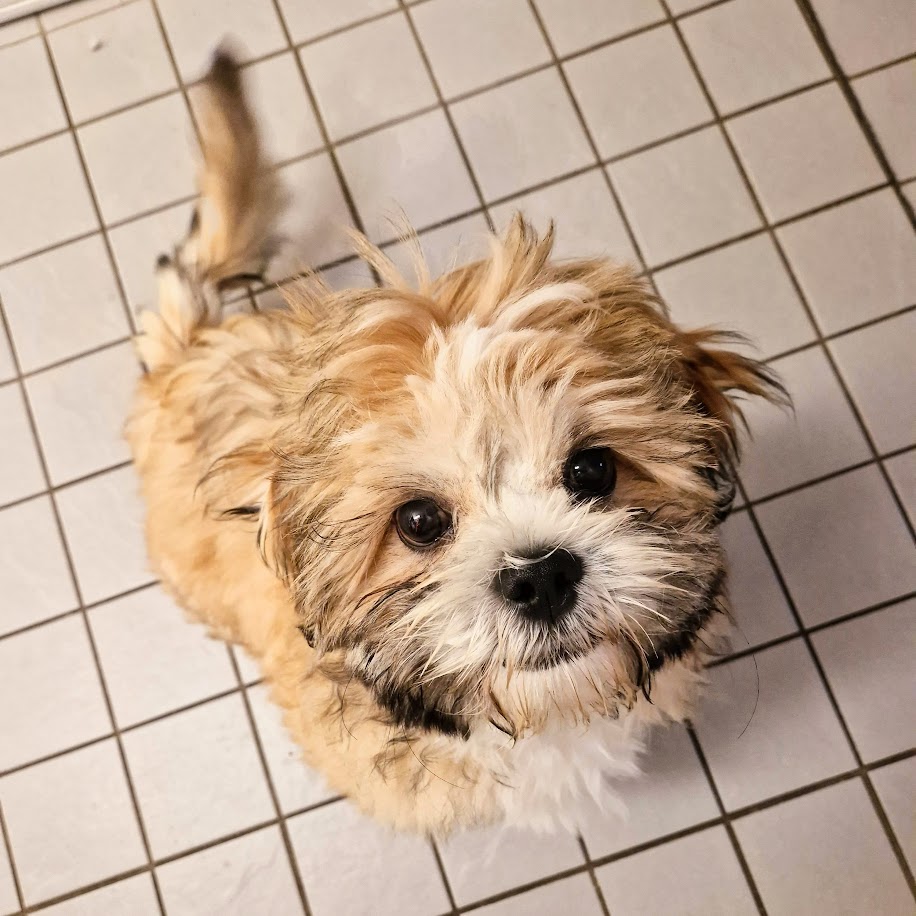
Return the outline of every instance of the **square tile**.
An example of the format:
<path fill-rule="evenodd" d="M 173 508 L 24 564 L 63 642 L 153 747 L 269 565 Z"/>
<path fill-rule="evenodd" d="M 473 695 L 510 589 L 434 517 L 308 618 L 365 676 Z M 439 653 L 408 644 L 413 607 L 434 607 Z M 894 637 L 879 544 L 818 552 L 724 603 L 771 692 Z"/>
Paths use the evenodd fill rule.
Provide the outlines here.
<path fill-rule="evenodd" d="M 0 46 L 5 46 L 9 44 L 18 43 L 24 39 L 38 34 L 38 18 L 35 16 L 28 16 L 13 20 L 0 26 Z"/>
<path fill-rule="evenodd" d="M 100 236 L 95 235 L 19 262 L 0 271 L 0 293 L 23 373 L 126 337 L 130 332 L 117 285 L 105 246 Z"/>
<path fill-rule="evenodd" d="M 725 828 L 718 826 L 679 839 L 605 866 L 596 871 L 609 910 L 617 916 L 654 916 L 658 914 L 702 914 L 706 916 L 752 916 L 757 910 Z"/>
<path fill-rule="evenodd" d="M 559 880 L 519 895 L 510 897 L 474 911 L 479 916 L 554 916 L 558 913 L 564 912 L 578 916 L 600 916 L 603 912 L 594 888 L 588 875 L 581 874 L 568 878 Z"/>
<path fill-rule="evenodd" d="M 734 810 L 853 768 L 856 763 L 809 654 L 800 638 L 741 659 L 709 669 L 710 686 L 695 727 L 717 786 L 727 810 Z"/>
<path fill-rule="evenodd" d="M 561 259 L 570 258 L 609 257 L 615 261 L 638 265 L 638 259 L 621 216 L 600 169 L 596 169 L 511 199 L 489 209 L 498 230 L 507 227 L 516 212 L 521 212 L 543 233 L 552 220 L 555 225 L 554 256 Z"/>
<path fill-rule="evenodd" d="M 367 818 L 348 802 L 338 802 L 298 816 L 286 822 L 313 916 L 335 916 L 345 913 L 349 916 L 434 916 L 451 910 L 428 840 L 404 833 L 397 833 Z"/>
<path fill-rule="evenodd" d="M 4 916 L 12 916 L 20 911 L 21 907 L 19 902 L 10 864 L 8 858 L 5 843 L 0 842 L 0 913 Z"/>
<path fill-rule="evenodd" d="M 711 120 L 713 115 L 672 27 L 665 25 L 569 61 L 563 66 L 602 158 L 617 156 Z"/>
<path fill-rule="evenodd" d="M 447 98 L 471 91 L 550 61 L 550 54 L 527 0 L 504 0 L 496 5 L 489 0 L 433 0 L 416 7 L 411 14 L 443 96 Z"/>
<path fill-rule="evenodd" d="M 50 31 L 72 23 L 98 14 L 121 4 L 125 0 L 72 0 L 41 13 L 39 17 L 45 30 Z"/>
<path fill-rule="evenodd" d="M 297 44 L 345 27 L 362 20 L 396 9 L 398 5 L 397 0 L 337 0 L 333 3 L 329 3 L 325 0 L 279 0 L 279 5 L 288 28 L 293 42 Z"/>
<path fill-rule="evenodd" d="M 797 631 L 797 627 L 787 602 L 747 512 L 736 512 L 720 527 L 721 538 L 729 559 L 728 587 L 737 633 L 732 642 L 734 651 L 739 651 Z"/>
<path fill-rule="evenodd" d="M 191 6 L 184 0 L 156 0 L 178 68 L 184 81 L 189 81 L 202 75 L 216 46 L 223 36 L 232 36 L 235 48 L 241 60 L 248 60 L 278 51 L 286 45 L 285 37 L 273 3 L 269 0 L 248 0 L 244 4 L 230 0 L 196 0 Z"/>
<path fill-rule="evenodd" d="M 817 632 L 812 639 L 845 720 L 863 759 L 867 762 L 916 746 L 916 723 L 905 703 L 888 702 L 888 698 L 898 695 L 901 686 L 912 679 L 912 648 L 916 643 L 916 599 Z"/>
<path fill-rule="evenodd" d="M 883 182 L 883 173 L 839 88 L 830 83 L 727 121 L 727 129 L 736 147 L 768 217 L 773 221 L 782 220 Z"/>
<path fill-rule="evenodd" d="M 814 10 L 832 48 L 846 73 L 854 73 L 910 53 L 916 43 L 916 23 L 908 0 L 871 0 L 867 5 L 855 0 L 811 0 Z"/>
<path fill-rule="evenodd" d="M 499 826 L 495 827 L 461 830 L 439 845 L 441 858 L 456 903 L 461 906 L 531 883 L 565 870 L 584 865 L 584 856 L 576 838 L 572 833 L 540 834 L 527 830 Z"/>
<path fill-rule="evenodd" d="M 326 284 L 333 290 L 337 291 L 356 288 L 374 287 L 376 283 L 368 266 L 361 260 L 351 260 L 322 270 L 320 275 Z"/>
<path fill-rule="evenodd" d="M 885 461 L 884 465 L 890 476 L 894 486 L 903 503 L 911 522 L 916 523 L 916 449 Z"/>
<path fill-rule="evenodd" d="M 814 341 L 815 331 L 771 239 L 765 233 L 756 236 L 684 262 L 654 274 L 655 283 L 671 310 L 674 320 L 684 328 L 711 326 L 740 332 L 749 338 L 752 353 L 765 358 Z M 748 350 L 743 344 L 737 344 L 735 349 Z"/>
<path fill-rule="evenodd" d="M 187 615 L 157 585 L 94 608 L 89 613 L 90 624 L 117 723 L 122 728 L 234 688 L 236 681 L 225 644 L 209 637 L 202 625 L 190 622 Z"/>
<path fill-rule="evenodd" d="M 887 320 L 836 339 L 829 344 L 879 452 L 885 452 L 914 444 L 916 440 L 916 374 L 912 371 L 913 343 L 916 339 L 916 313 L 910 312 L 896 318 Z"/>
<path fill-rule="evenodd" d="M 149 0 L 140 0 L 51 33 L 48 38 L 72 120 L 77 123 L 135 103 L 176 87 L 176 80 L 166 51 L 161 32 Z"/>
<path fill-rule="evenodd" d="M 288 916 L 303 912 L 290 863 L 279 828 L 273 826 L 171 862 L 157 869 L 164 904 L 170 916 L 251 916 L 255 914 L 274 914 Z"/>
<path fill-rule="evenodd" d="M 391 240 L 399 234 L 392 228 L 390 220 L 404 213 L 415 228 L 420 229 L 478 207 L 479 202 L 452 133 L 442 112 L 437 110 L 343 145 L 337 150 L 340 163 L 369 237 L 376 242 Z"/>
<path fill-rule="evenodd" d="M 78 129 L 79 141 L 85 155 L 89 174 L 97 195 L 105 223 L 116 222 L 192 195 L 195 189 L 192 149 L 195 141 L 182 95 L 175 94 L 148 103 Z"/>
<path fill-rule="evenodd" d="M 419 235 L 420 248 L 431 277 L 435 278 L 459 266 L 487 256 L 489 252 L 488 242 L 490 235 L 488 224 L 482 214 L 477 213 Z M 385 253 L 390 257 L 408 282 L 413 283 L 416 279 L 415 250 L 411 243 L 402 240 L 385 249 Z"/>
<path fill-rule="evenodd" d="M 580 827 L 590 858 L 600 858 L 717 817 L 720 813 L 687 731 L 680 724 L 650 732 L 645 753 L 640 760 L 641 775 L 629 780 L 616 780 L 611 787 L 622 803 L 622 811 L 594 811 Z"/>
<path fill-rule="evenodd" d="M 263 683 L 247 689 L 248 698 L 274 789 L 283 812 L 288 813 L 318 804 L 334 797 L 335 793 L 329 789 L 323 776 L 304 763 L 301 749 L 291 739 L 284 724 L 282 710 L 270 700 L 270 688 Z"/>
<path fill-rule="evenodd" d="M 0 793 L 25 901 L 27 905 L 74 890 L 144 864 L 146 859 L 137 822 L 116 743 L 112 738 L 5 777 L 0 782 Z"/>
<path fill-rule="evenodd" d="M 870 777 L 888 817 L 892 828 L 912 869 L 916 863 L 916 820 L 912 815 L 912 798 L 913 788 L 916 783 L 916 757 L 909 758 L 871 772 Z"/>
<path fill-rule="evenodd" d="M 123 434 L 123 424 L 129 410 L 139 373 L 139 367 L 132 343 L 128 341 L 31 376 L 25 382 L 52 485 L 58 485 L 128 460 L 130 452 Z"/>
<path fill-rule="evenodd" d="M 452 115 L 486 199 L 491 200 L 509 195 L 592 163 L 594 159 L 578 118 L 557 72 L 552 69 L 523 78 L 454 104 L 451 108 Z"/>
<path fill-rule="evenodd" d="M 830 364 L 821 347 L 813 347 L 774 361 L 770 367 L 778 374 L 793 400 L 792 410 L 754 399 L 742 405 L 753 438 L 746 446 L 740 469 L 741 479 L 750 498 L 756 499 L 866 460 L 871 456 L 870 450 Z"/>
<path fill-rule="evenodd" d="M 0 210 L 0 261 L 5 262 L 91 231 L 98 226 L 73 139 L 70 135 L 61 135 L 0 157 L 0 187 L 4 188 L 4 205 Z M 53 174 L 55 181 L 47 180 Z"/>
<path fill-rule="evenodd" d="M 55 494 L 83 600 L 88 603 L 93 603 L 152 581 L 153 577 L 149 569 L 143 534 L 144 509 L 139 494 L 139 486 L 133 467 L 126 467 L 99 475 L 80 483 L 65 487 Z"/>
<path fill-rule="evenodd" d="M 0 453 L 0 504 L 10 502 L 36 493 L 46 488 L 32 431 L 19 385 L 14 383 L 0 387 L 0 441 L 4 442 Z"/>
<path fill-rule="evenodd" d="M 667 0 L 667 5 L 673 15 L 678 15 L 692 11 L 700 7 L 707 5 L 712 0 Z"/>
<path fill-rule="evenodd" d="M 900 180 L 916 176 L 916 126 L 911 114 L 916 106 L 916 61 L 910 59 L 899 64 L 855 80 L 852 85 L 870 123 L 895 173 Z"/>
<path fill-rule="evenodd" d="M 154 262 L 161 253 L 171 252 L 186 234 L 194 207 L 192 203 L 183 203 L 117 226 L 109 232 L 109 239 L 131 312 L 134 316 L 144 309 L 155 308 L 158 300 L 158 292 Z"/>
<path fill-rule="evenodd" d="M 305 47 L 299 52 L 331 139 L 339 139 L 412 113 L 436 102 L 436 96 L 417 46 L 404 15 L 398 14 L 374 21 Z"/>
<path fill-rule="evenodd" d="M 71 616 L 5 639 L 0 644 L 0 730 L 4 737 L 0 752 L 0 772 L 18 766 L 104 735 L 112 730 L 84 622 L 80 614 Z"/>
<path fill-rule="evenodd" d="M 42 40 L 35 38 L 0 50 L 0 150 L 12 147 L 65 128 L 67 123 L 52 70 Z M 22 91 L 25 85 L 29 91 Z"/>
<path fill-rule="evenodd" d="M 735 0 L 683 19 L 681 28 L 706 84 L 720 112 L 725 114 L 830 77 L 830 72 L 794 0 L 769 0 L 765 5 L 751 0 Z"/>
<path fill-rule="evenodd" d="M 882 190 L 782 227 L 776 231 L 819 324 L 826 334 L 834 333 L 911 304 L 916 298 L 916 244 L 908 219 L 892 190 Z"/>
<path fill-rule="evenodd" d="M 908 532 L 884 480 L 873 465 L 832 479 L 758 507 L 757 514 L 801 616 L 806 625 L 815 624 L 904 595 L 916 588 L 916 565 Z"/>
<path fill-rule="evenodd" d="M 256 658 L 240 645 L 231 645 L 230 650 L 235 660 L 238 667 L 240 676 L 243 684 L 247 684 L 259 681 L 263 674 L 259 664 Z"/>
<path fill-rule="evenodd" d="M 160 910 L 150 874 L 141 874 L 75 897 L 41 911 L 46 916 L 102 916 L 121 913 L 133 916 L 159 916 Z"/>
<path fill-rule="evenodd" d="M 545 25 L 557 54 L 561 57 L 568 54 L 641 28 L 664 19 L 664 12 L 658 0 L 617 0 L 613 3 L 608 3 L 603 0 L 535 0 L 535 4 Z"/>
<path fill-rule="evenodd" d="M 0 611 L 0 634 L 13 631 L 75 608 L 78 604 L 59 533 L 48 497 L 41 497 L 0 511 L 0 579 L 3 583 L 4 603 Z"/>
<path fill-rule="evenodd" d="M 122 740 L 153 855 L 161 858 L 271 819 L 274 811 L 245 710 L 239 695 L 232 695 L 180 713 L 125 733 Z"/>
<path fill-rule="evenodd" d="M 768 912 L 774 916 L 819 913 L 905 913 L 912 908 L 912 899 L 864 787 L 858 779 L 852 779 L 748 816 L 734 823 L 736 832 Z"/>
<path fill-rule="evenodd" d="M 609 166 L 609 172 L 645 256 L 650 264 L 659 264 L 721 242 L 759 227 L 760 220 L 726 144 L 717 127 L 711 127 L 619 161 Z"/>

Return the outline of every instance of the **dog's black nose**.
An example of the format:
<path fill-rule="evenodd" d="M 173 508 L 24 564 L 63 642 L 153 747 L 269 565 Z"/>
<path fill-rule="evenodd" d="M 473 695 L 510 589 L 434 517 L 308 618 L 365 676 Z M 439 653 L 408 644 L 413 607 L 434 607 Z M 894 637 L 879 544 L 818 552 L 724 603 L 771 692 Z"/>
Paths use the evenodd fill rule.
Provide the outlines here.
<path fill-rule="evenodd" d="M 575 603 L 578 585 L 583 575 L 583 567 L 580 559 L 568 550 L 557 548 L 526 558 L 522 564 L 500 570 L 493 583 L 495 589 L 508 603 L 529 619 L 551 624 L 556 623 Z"/>

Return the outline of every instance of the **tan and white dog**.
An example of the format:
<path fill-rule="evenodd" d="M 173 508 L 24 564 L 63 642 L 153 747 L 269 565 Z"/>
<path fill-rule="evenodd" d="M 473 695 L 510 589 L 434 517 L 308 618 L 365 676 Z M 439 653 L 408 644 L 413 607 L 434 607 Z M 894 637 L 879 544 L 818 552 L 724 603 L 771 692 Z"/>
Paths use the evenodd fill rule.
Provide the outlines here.
<path fill-rule="evenodd" d="M 577 802 L 600 803 L 608 774 L 631 772 L 647 726 L 686 717 L 728 620 L 725 573 L 717 526 L 733 498 L 738 410 L 729 391 L 782 398 L 781 387 L 762 365 L 714 346 L 722 334 L 677 329 L 635 271 L 603 260 L 551 261 L 551 234 L 539 239 L 520 218 L 492 245 L 490 257 L 431 280 L 419 260 L 417 284 L 407 284 L 384 254 L 357 238 L 357 248 L 383 279 L 381 287 L 335 293 L 308 277 L 288 291 L 289 309 L 220 318 L 219 292 L 235 280 L 259 274 L 276 246 L 274 227 L 283 194 L 266 164 L 234 62 L 220 53 L 203 90 L 201 200 L 187 240 L 159 263 L 160 312 L 145 314 L 138 346 L 146 367 L 127 429 L 148 510 L 147 535 L 152 566 L 178 601 L 222 639 L 242 644 L 256 656 L 305 760 L 366 812 L 399 827 L 441 835 L 458 826 L 498 822 L 544 826 L 573 820 Z"/>

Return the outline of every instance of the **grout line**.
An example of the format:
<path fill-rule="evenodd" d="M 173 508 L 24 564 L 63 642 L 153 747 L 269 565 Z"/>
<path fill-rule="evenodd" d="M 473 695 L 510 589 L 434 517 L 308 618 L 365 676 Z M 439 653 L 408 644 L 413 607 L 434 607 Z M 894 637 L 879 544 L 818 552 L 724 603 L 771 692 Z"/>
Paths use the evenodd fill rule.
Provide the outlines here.
<path fill-rule="evenodd" d="M 850 83 L 862 77 L 865 77 L 916 59 L 916 51 L 914 51 L 889 60 L 881 63 L 850 74 L 842 73 Z M 902 184 L 906 180 L 900 180 Z"/>
<path fill-rule="evenodd" d="M 0 804 L 0 840 L 6 851 L 6 854 L 9 865 L 15 893 L 20 910 L 25 910 L 25 905 L 22 887 L 16 867 L 10 836 L 3 812 L 2 804 Z"/>
<path fill-rule="evenodd" d="M 582 853 L 586 861 L 586 867 L 588 876 L 598 901 L 602 916 L 611 916 L 609 908 L 588 851 L 587 845 L 580 834 L 577 838 Z"/>
<path fill-rule="evenodd" d="M 431 837 L 429 840 L 429 844 L 436 862 L 438 871 L 443 884 L 452 914 L 456 914 L 458 909 L 451 884 L 448 878 L 447 874 L 438 845 L 435 839 Z"/>

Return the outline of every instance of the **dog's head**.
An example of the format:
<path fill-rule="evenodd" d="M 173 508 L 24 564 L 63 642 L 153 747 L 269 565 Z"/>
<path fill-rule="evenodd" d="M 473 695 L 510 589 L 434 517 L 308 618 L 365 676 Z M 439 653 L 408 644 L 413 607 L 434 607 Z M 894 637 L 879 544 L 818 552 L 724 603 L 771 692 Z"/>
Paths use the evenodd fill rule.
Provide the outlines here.
<path fill-rule="evenodd" d="M 513 735 L 539 730 L 552 718 L 612 714 L 647 688 L 652 672 L 686 653 L 721 600 L 724 572 L 716 526 L 732 500 L 737 392 L 778 397 L 780 387 L 762 365 L 710 346 L 718 334 L 679 331 L 634 272 L 605 261 L 550 262 L 550 245 L 518 219 L 486 259 L 409 290 L 379 253 L 369 255 L 389 282 L 381 289 L 341 294 L 322 305 L 304 289 L 292 295 L 309 341 L 291 372 L 261 536 L 266 557 L 290 583 L 305 635 L 320 652 L 337 654 L 400 724 L 465 734 L 483 720 Z"/>

